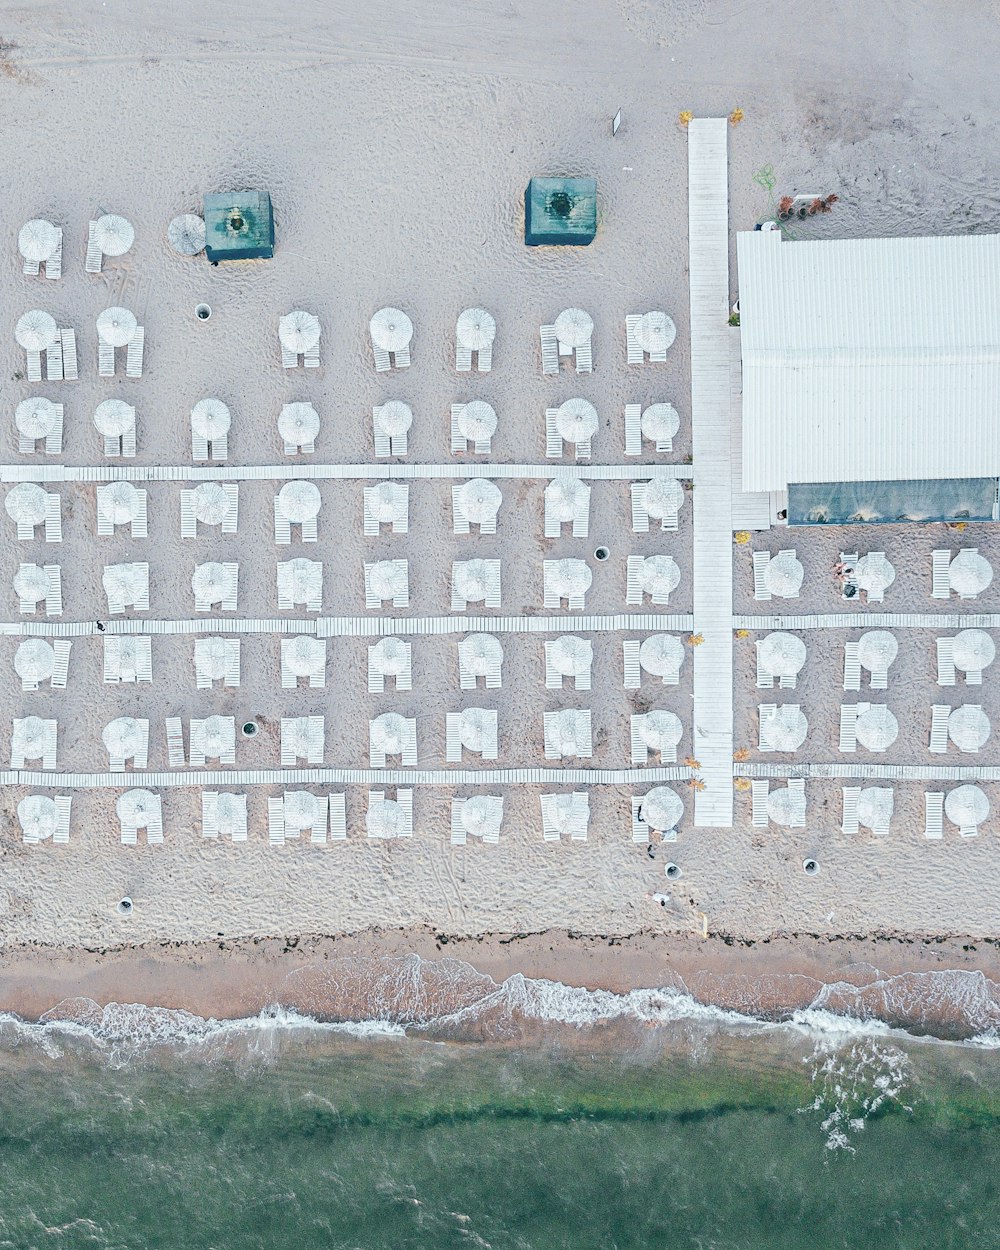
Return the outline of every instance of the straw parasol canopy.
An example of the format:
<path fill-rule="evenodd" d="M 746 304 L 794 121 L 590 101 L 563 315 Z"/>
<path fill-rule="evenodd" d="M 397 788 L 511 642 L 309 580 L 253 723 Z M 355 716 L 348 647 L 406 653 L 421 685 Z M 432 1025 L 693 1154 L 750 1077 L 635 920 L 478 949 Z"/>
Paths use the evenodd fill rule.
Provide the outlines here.
<path fill-rule="evenodd" d="M 893 789 L 885 787 L 867 787 L 859 795 L 857 812 L 859 822 L 869 829 L 885 826 L 891 817 L 894 804 Z"/>
<path fill-rule="evenodd" d="M 401 754 L 407 734 L 407 726 L 405 718 L 399 713 L 387 712 L 374 719 L 370 727 L 370 738 L 372 746 L 388 755 Z"/>
<path fill-rule="evenodd" d="M 213 680 L 219 679 L 225 676 L 229 661 L 229 647 L 226 639 L 219 637 L 211 637 L 203 639 L 197 639 L 195 647 L 195 667 L 197 672 Z"/>
<path fill-rule="evenodd" d="M 217 398 L 210 397 L 197 402 L 191 410 L 191 428 L 200 437 L 210 441 L 220 438 L 229 432 L 231 424 L 231 415 L 228 406 Z"/>
<path fill-rule="evenodd" d="M 219 792 L 216 799 L 216 823 L 220 833 L 231 837 L 235 832 L 240 832 L 246 827 L 246 795 L 227 792 Z"/>
<path fill-rule="evenodd" d="M 378 426 L 383 432 L 391 437 L 396 437 L 405 433 L 411 428 L 413 419 L 412 408 L 402 401 L 396 400 L 390 400 L 378 408 L 376 419 Z"/>
<path fill-rule="evenodd" d="M 873 751 L 884 751 L 898 738 L 898 721 L 886 705 L 872 704 L 864 711 L 858 714 L 856 725 L 856 733 L 858 742 L 867 749 Z"/>
<path fill-rule="evenodd" d="M 314 441 L 320 429 L 320 418 L 313 405 L 302 401 L 284 405 L 279 415 L 277 423 L 278 433 L 284 442 L 298 446 Z"/>
<path fill-rule="evenodd" d="M 679 671 L 684 658 L 684 645 L 676 635 L 661 633 L 651 635 L 641 643 L 639 655 L 641 667 L 649 674 L 662 677 Z"/>
<path fill-rule="evenodd" d="M 460 432 L 467 441 L 482 442 L 491 439 L 497 428 L 497 418 L 495 410 L 488 402 L 475 400 L 466 404 L 459 415 L 457 424 Z"/>
<path fill-rule="evenodd" d="M 582 479 L 572 476 L 562 476 L 551 480 L 545 489 L 545 503 L 551 514 L 560 522 L 573 520 L 576 511 L 588 503 L 590 495 L 590 488 Z"/>
<path fill-rule="evenodd" d="M 683 803 L 674 790 L 665 786 L 656 786 L 642 798 L 639 813 L 640 817 L 650 828 L 661 832 L 674 829 L 683 814 Z"/>
<path fill-rule="evenodd" d="M 396 308 L 385 307 L 375 312 L 370 321 L 370 332 L 373 343 L 382 350 L 394 353 L 406 347 L 413 336 L 413 325 L 406 313 Z"/>
<path fill-rule="evenodd" d="M 187 256 L 195 256 L 206 248 L 206 226 L 203 218 L 196 214 L 189 213 L 174 217 L 170 222 L 167 229 L 168 242 L 176 253 Z"/>
<path fill-rule="evenodd" d="M 952 561 L 949 567 L 949 580 L 951 589 L 961 596 L 968 597 L 978 595 L 990 585 L 993 577 L 993 571 L 989 562 L 977 552 L 963 549 Z"/>
<path fill-rule="evenodd" d="M 563 756 L 571 756 L 577 754 L 580 748 L 580 743 L 577 735 L 578 725 L 577 709 L 570 708 L 558 711 L 548 717 L 548 737 L 555 742 L 558 748 L 559 754 Z"/>
<path fill-rule="evenodd" d="M 675 748 L 681 739 L 683 731 L 682 723 L 677 715 L 667 710 L 655 709 L 642 716 L 639 726 L 639 734 L 646 747 L 656 752 L 669 751 Z"/>
<path fill-rule="evenodd" d="M 219 525 L 228 517 L 231 506 L 229 496 L 221 483 L 208 481 L 199 484 L 193 491 L 193 508 L 196 519 L 200 522 L 210 525 Z"/>
<path fill-rule="evenodd" d="M 17 815 L 25 839 L 32 841 L 42 841 L 52 836 L 57 828 L 58 818 L 56 804 L 51 797 L 40 795 L 28 795 L 17 804 Z"/>
<path fill-rule="evenodd" d="M 473 633 L 466 636 L 459 644 L 466 669 L 474 676 L 484 676 L 492 664 L 503 663 L 503 649 L 499 639 L 489 633 Z"/>
<path fill-rule="evenodd" d="M 36 682 L 48 680 L 53 673 L 55 659 L 54 650 L 50 643 L 40 638 L 27 638 L 18 645 L 14 658 L 14 668 L 16 673 L 23 681 Z"/>
<path fill-rule="evenodd" d="M 569 832 L 573 827 L 576 808 L 573 793 L 548 796 L 550 802 L 549 809 L 549 816 L 554 827 L 561 833 Z"/>
<path fill-rule="evenodd" d="M 804 742 L 808 729 L 808 723 L 804 714 L 797 705 L 779 705 L 774 711 L 761 719 L 761 736 L 772 745 L 772 748 L 780 752 L 794 751 Z"/>
<path fill-rule="evenodd" d="M 640 420 L 640 429 L 643 436 L 651 441 L 660 441 L 673 438 L 677 434 L 680 423 L 680 418 L 676 409 L 670 403 L 662 402 L 650 405 L 642 412 Z"/>
<path fill-rule="evenodd" d="M 802 806 L 802 800 L 793 795 L 787 786 L 783 786 L 769 793 L 766 802 L 766 806 L 769 819 L 779 825 L 790 826 L 796 818 L 801 816 Z"/>
<path fill-rule="evenodd" d="M 981 788 L 971 784 L 965 784 L 949 791 L 945 799 L 945 813 L 951 822 L 961 827 L 977 826 L 986 820 L 990 812 L 989 800 Z"/>
<path fill-rule="evenodd" d="M 794 597 L 801 587 L 804 577 L 804 567 L 792 552 L 781 552 L 769 561 L 765 575 L 765 582 L 771 593 L 780 597 Z"/>
<path fill-rule="evenodd" d="M 483 752 L 487 735 L 491 733 L 496 720 L 496 713 L 480 708 L 468 708 L 463 710 L 460 717 L 459 732 L 460 741 L 463 747 L 473 752 Z"/>
<path fill-rule="evenodd" d="M 398 836 L 406 829 L 406 817 L 397 801 L 384 799 L 373 802 L 366 814 L 366 830 L 369 837 L 389 838 Z"/>
<path fill-rule="evenodd" d="M 112 758 L 131 758 L 142 749 L 144 742 L 143 728 L 137 719 L 126 716 L 113 720 L 107 724 L 102 732 L 102 742 Z"/>
<path fill-rule="evenodd" d="M 388 637 L 382 639 L 372 647 L 370 654 L 370 662 L 383 675 L 397 676 L 405 671 L 409 662 L 409 655 L 407 644 L 402 640 L 396 637 Z"/>
<path fill-rule="evenodd" d="M 555 424 L 559 435 L 565 440 L 575 445 L 590 440 L 599 427 L 599 419 L 595 407 L 587 400 L 581 397 L 574 397 L 562 403 L 556 411 Z"/>
<path fill-rule="evenodd" d="M 953 710 L 949 718 L 948 727 L 950 740 L 963 751 L 977 751 L 982 748 L 990 737 L 991 729 L 989 718 L 980 707 L 973 705 L 964 705 Z"/>
<path fill-rule="evenodd" d="M 106 214 L 96 220 L 94 233 L 96 241 L 105 255 L 118 256 L 125 254 L 132 246 L 135 237 L 134 230 L 130 222 L 120 215 Z"/>
<path fill-rule="evenodd" d="M 309 791 L 285 791 L 283 802 L 284 821 L 286 828 L 299 832 L 312 828 L 323 820 L 322 801 Z"/>
<path fill-rule="evenodd" d="M 128 635 L 117 635 L 118 643 L 118 656 L 121 673 L 135 673 L 137 666 L 138 645 L 136 637 Z"/>
<path fill-rule="evenodd" d="M 230 591 L 231 575 L 225 565 L 219 562 L 206 562 L 196 566 L 190 582 L 198 600 L 212 604 L 222 601 Z"/>
<path fill-rule="evenodd" d="M 369 587 L 373 594 L 382 600 L 389 599 L 394 599 L 406 592 L 407 582 L 406 571 L 392 560 L 375 562 L 369 570 Z"/>
<path fill-rule="evenodd" d="M 160 814 L 160 797 L 147 789 L 135 788 L 125 792 L 116 800 L 116 812 L 122 824 L 130 828 L 143 828 Z"/>
<path fill-rule="evenodd" d="M 496 515 L 502 500 L 501 492 L 494 482 L 481 478 L 474 478 L 462 484 L 457 493 L 459 504 L 467 519 L 474 524 L 490 520 Z"/>
<path fill-rule="evenodd" d="M 56 338 L 57 328 L 54 318 L 48 313 L 42 310 L 34 309 L 22 315 L 16 324 L 15 335 L 17 343 L 27 351 L 39 352 L 50 346 Z"/>
<path fill-rule="evenodd" d="M 316 316 L 303 310 L 295 310 L 280 318 L 278 331 L 280 344 L 287 350 L 296 354 L 303 354 L 319 342 L 321 335 L 321 325 Z"/>
<path fill-rule="evenodd" d="M 105 566 L 102 576 L 102 585 L 109 598 L 125 603 L 133 603 L 145 592 L 147 585 L 147 572 L 137 564 L 129 562 Z"/>
<path fill-rule="evenodd" d="M 326 650 L 323 641 L 311 635 L 299 635 L 285 641 L 284 652 L 284 661 L 288 669 L 297 677 L 309 677 L 325 664 Z"/>
<path fill-rule="evenodd" d="M 766 672 L 773 676 L 792 676 L 800 672 L 806 660 L 806 644 L 795 635 L 780 630 L 767 634 L 760 644 L 758 651 L 761 664 Z"/>
<path fill-rule="evenodd" d="M 657 477 L 646 483 L 644 509 L 651 518 L 660 519 L 677 514 L 684 503 L 684 492 L 682 486 L 676 479 L 668 477 Z"/>
<path fill-rule="evenodd" d="M 892 664 L 898 653 L 898 642 L 894 635 L 886 630 L 871 630 L 863 634 L 859 640 L 858 656 L 861 664 L 871 672 L 882 672 Z"/>
<path fill-rule="evenodd" d="M 201 747 L 204 754 L 210 758 L 219 758 L 235 746 L 235 723 L 234 718 L 220 715 L 213 715 L 204 720 L 201 729 Z"/>
<path fill-rule="evenodd" d="M 566 597 L 584 594 L 591 586 L 593 578 L 592 570 L 585 560 L 573 558 L 566 558 L 548 563 L 548 586 L 561 597 Z"/>
<path fill-rule="evenodd" d="M 98 508 L 102 515 L 116 525 L 129 523 L 138 515 L 141 498 L 138 489 L 127 481 L 114 481 L 100 488 L 98 492 Z"/>
<path fill-rule="evenodd" d="M 320 491 L 312 481 L 298 479 L 286 482 L 279 492 L 278 497 L 279 508 L 284 517 L 291 522 L 298 523 L 312 519 L 318 515 L 321 505 Z"/>
<path fill-rule="evenodd" d="M 43 488 L 35 483 L 21 482 L 14 486 L 8 493 L 5 499 L 5 508 L 9 517 L 17 523 L 28 522 L 34 525 L 40 524 L 45 518 L 47 493 Z"/>
<path fill-rule="evenodd" d="M 468 308 L 459 314 L 456 325 L 456 336 L 460 344 L 468 350 L 478 351 L 488 347 L 494 340 L 496 332 L 496 322 L 492 315 L 482 308 Z"/>
<path fill-rule="evenodd" d="M 648 353 L 657 352 L 669 348 L 677 336 L 675 322 L 663 311 L 649 311 L 641 317 L 636 330 L 636 337 L 643 350 Z"/>
<path fill-rule="evenodd" d="M 47 742 L 48 734 L 45 720 L 37 716 L 30 716 L 13 720 L 12 747 L 26 759 L 35 759 L 43 756 Z"/>
<path fill-rule="evenodd" d="M 294 756 L 308 756 L 317 742 L 317 736 L 309 716 L 301 716 L 283 721 L 281 731 L 282 746 L 290 748 Z"/>
<path fill-rule="evenodd" d="M 953 640 L 953 657 L 956 667 L 965 672 L 971 671 L 976 672 L 981 671 L 990 665 L 995 658 L 996 651 L 994 641 L 987 632 L 977 629 L 966 629 L 958 633 Z"/>
<path fill-rule="evenodd" d="M 322 563 L 303 557 L 298 557 L 278 565 L 278 576 L 288 589 L 293 603 L 308 603 L 319 597 L 322 587 Z"/>
<path fill-rule="evenodd" d="M 43 397 L 32 397 L 18 404 L 15 413 L 15 424 L 19 433 L 33 439 L 44 438 L 54 429 L 58 419 L 59 410 L 57 405 Z"/>
<path fill-rule="evenodd" d="M 882 593 L 894 582 L 896 574 L 894 567 L 883 553 L 871 553 L 859 558 L 854 571 L 854 579 L 859 588 L 866 592 Z"/>
<path fill-rule="evenodd" d="M 60 239 L 60 231 L 54 224 L 45 219 L 32 219 L 22 226 L 18 235 L 18 247 L 21 254 L 27 260 L 42 262 L 47 261 L 58 247 Z"/>
<path fill-rule="evenodd" d="M 108 399 L 99 404 L 95 410 L 93 418 L 94 425 L 101 434 L 107 437 L 119 437 L 132 429 L 135 424 L 135 408 L 122 399 Z"/>
<path fill-rule="evenodd" d="M 137 320 L 132 312 L 122 307 L 109 307 L 97 315 L 96 324 L 98 336 L 104 343 L 117 347 L 123 346 L 130 342 L 137 330 Z"/>
<path fill-rule="evenodd" d="M 589 314 L 580 308 L 568 308 L 561 312 L 555 320 L 554 326 L 559 342 L 574 348 L 584 345 L 591 339 L 594 327 L 593 321 Z"/>
<path fill-rule="evenodd" d="M 640 578 L 641 591 L 655 596 L 668 595 L 679 585 L 680 576 L 679 567 L 671 556 L 659 554 L 644 558 Z"/>
<path fill-rule="evenodd" d="M 405 506 L 405 502 L 407 497 L 406 488 L 395 482 L 389 481 L 384 481 L 369 489 L 368 508 L 372 515 L 380 522 L 388 522 L 393 520 Z"/>
<path fill-rule="evenodd" d="M 468 602 L 477 602 L 485 599 L 490 586 L 490 570 L 486 561 L 481 559 L 474 559 L 465 561 L 455 562 L 453 568 L 453 582 L 458 594 Z"/>
<path fill-rule="evenodd" d="M 13 589 L 20 599 L 36 603 L 47 597 L 49 587 L 48 576 L 43 568 L 35 564 L 27 564 L 18 570 L 13 579 Z"/>
<path fill-rule="evenodd" d="M 467 833 L 476 836 L 481 836 L 496 825 L 496 808 L 494 800 L 484 795 L 475 795 L 464 800 L 460 812 L 460 820 Z"/>
<path fill-rule="evenodd" d="M 573 635 L 562 635 L 554 641 L 549 653 L 550 662 L 555 671 L 562 676 L 577 677 L 590 671 L 593 660 L 593 645 L 589 640 Z"/>

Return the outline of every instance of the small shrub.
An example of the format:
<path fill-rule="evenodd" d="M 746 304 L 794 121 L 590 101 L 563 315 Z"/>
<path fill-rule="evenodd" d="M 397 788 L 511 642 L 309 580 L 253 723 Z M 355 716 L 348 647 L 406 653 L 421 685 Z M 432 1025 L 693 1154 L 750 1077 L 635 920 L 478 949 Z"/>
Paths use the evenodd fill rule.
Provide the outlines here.
<path fill-rule="evenodd" d="M 743 747 L 735 750 L 733 754 L 733 758 L 735 762 L 742 762 L 747 760 L 750 755 L 750 749 Z"/>
<path fill-rule="evenodd" d="M 751 779 L 741 776 L 734 779 L 734 787 L 737 791 L 744 792 L 750 791 L 752 787 Z"/>
<path fill-rule="evenodd" d="M 731 125 L 735 126 L 741 123 L 745 116 L 743 108 L 737 107 L 729 114 L 729 121 Z"/>
<path fill-rule="evenodd" d="M 686 641 L 689 646 L 696 647 L 702 645 L 704 641 L 704 635 L 700 633 L 694 634 L 687 637 Z"/>
<path fill-rule="evenodd" d="M 692 112 L 685 110 L 680 113 L 678 118 L 679 124 L 683 127 L 687 127 L 694 117 Z"/>
<path fill-rule="evenodd" d="M 738 545 L 745 545 L 749 543 L 751 539 L 751 531 L 746 530 L 735 531 L 734 538 L 734 542 Z"/>

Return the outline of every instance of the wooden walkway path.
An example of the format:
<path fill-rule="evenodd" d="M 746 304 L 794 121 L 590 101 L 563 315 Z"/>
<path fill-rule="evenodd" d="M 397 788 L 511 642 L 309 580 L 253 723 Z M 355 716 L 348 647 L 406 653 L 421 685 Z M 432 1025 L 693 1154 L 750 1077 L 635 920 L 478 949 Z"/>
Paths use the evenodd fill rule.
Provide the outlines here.
<path fill-rule="evenodd" d="M 734 766 L 736 775 L 752 778 L 793 778 L 921 781 L 1000 782 L 1000 765 L 900 765 L 878 764 L 858 761 L 846 763 L 742 763 Z"/>
<path fill-rule="evenodd" d="M 838 613 L 795 616 L 753 615 L 738 615 L 733 617 L 733 627 L 751 630 L 869 629 L 924 628 L 943 630 L 980 629 L 1000 629 L 1000 613 L 949 612 L 929 613 L 890 613 L 878 611 L 860 612 L 845 611 Z"/>

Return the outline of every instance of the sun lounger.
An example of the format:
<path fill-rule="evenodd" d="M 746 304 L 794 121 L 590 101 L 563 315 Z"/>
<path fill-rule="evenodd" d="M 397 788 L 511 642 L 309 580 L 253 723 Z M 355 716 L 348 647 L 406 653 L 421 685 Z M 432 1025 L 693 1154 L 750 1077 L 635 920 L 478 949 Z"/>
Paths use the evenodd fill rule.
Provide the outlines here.
<path fill-rule="evenodd" d="M 63 248 L 63 232 L 61 228 L 58 231 L 58 242 L 52 254 L 45 262 L 45 275 L 48 280 L 57 280 L 61 279 L 62 270 Z"/>
<path fill-rule="evenodd" d="M 944 796 L 943 792 L 925 792 L 925 823 L 924 836 L 929 839 L 943 839 L 943 812 Z"/>
<path fill-rule="evenodd" d="M 843 802 L 842 824 L 841 828 L 843 833 L 849 835 L 856 835 L 859 831 L 858 805 L 862 787 L 854 786 L 842 786 Z"/>
<path fill-rule="evenodd" d="M 100 273 L 102 268 L 103 254 L 96 236 L 96 222 L 92 221 L 89 223 L 88 240 L 86 251 L 85 266 L 85 273 Z"/>
<path fill-rule="evenodd" d="M 932 597 L 938 599 L 950 599 L 950 586 L 949 569 L 951 557 L 949 550 L 934 550 L 932 554 Z"/>
<path fill-rule="evenodd" d="M 929 748 L 931 753 L 940 754 L 946 753 L 948 748 L 948 725 L 951 712 L 951 708 L 945 705 L 932 705 L 932 719 Z"/>
<path fill-rule="evenodd" d="M 64 380 L 78 380 L 78 366 L 75 330 L 71 328 L 65 328 L 60 331 L 62 341 L 63 361 L 63 372 Z"/>
<path fill-rule="evenodd" d="M 540 328 L 540 338 L 543 375 L 558 374 L 559 370 L 558 344 L 554 325 L 545 325 Z"/>
<path fill-rule="evenodd" d="M 144 346 L 144 326 L 138 326 L 132 338 L 127 344 L 126 359 L 126 377 L 131 378 L 138 378 L 142 377 Z"/>
<path fill-rule="evenodd" d="M 373 350 L 375 366 L 377 372 L 384 372 L 391 370 L 392 364 L 389 352 L 373 344 Z"/>
<path fill-rule="evenodd" d="M 806 809 L 805 780 L 801 778 L 790 778 L 787 783 L 787 787 L 792 805 L 792 812 L 788 827 L 795 828 L 803 828 L 806 823 Z"/>
<path fill-rule="evenodd" d="M 56 493 L 49 493 L 46 498 L 46 505 L 44 523 L 45 542 L 50 543 L 62 543 L 61 514 L 61 496 Z"/>
<path fill-rule="evenodd" d="M 186 762 L 185 757 L 183 740 L 182 721 L 180 717 L 167 717 L 165 722 L 168 752 L 168 762 L 170 768 L 179 768 L 184 767 Z"/>
<path fill-rule="evenodd" d="M 949 637 L 939 637 L 936 641 L 937 663 L 937 684 L 943 687 L 954 686 L 956 682 L 956 670 L 953 657 L 954 645 L 953 639 Z"/>
<path fill-rule="evenodd" d="M 54 640 L 52 644 L 54 655 L 54 665 L 50 684 L 53 689 L 66 689 L 68 676 L 68 666 L 71 647 L 71 642 L 67 640 Z"/>
<path fill-rule="evenodd" d="M 491 343 L 479 349 L 477 356 L 478 371 L 482 373 L 490 372 L 492 365 L 492 354 L 493 344 Z"/>
<path fill-rule="evenodd" d="M 42 378 L 42 354 L 38 351 L 26 350 L 27 370 L 27 380 L 30 382 L 40 382 Z"/>
<path fill-rule="evenodd" d="M 637 640 L 623 640 L 624 666 L 624 689 L 639 689 L 641 685 L 641 673 L 639 656 L 641 643 Z"/>
<path fill-rule="evenodd" d="M 857 748 L 857 741 L 856 728 L 859 711 L 864 705 L 854 704 L 855 705 L 842 704 L 840 711 L 840 728 L 838 749 L 845 753 L 853 753 Z"/>
<path fill-rule="evenodd" d="M 859 655 L 859 643 L 855 641 L 849 641 L 844 643 L 844 669 L 843 690 L 848 691 L 859 691 L 861 687 L 861 669 Z"/>
<path fill-rule="evenodd" d="M 98 361 L 99 367 L 98 371 L 100 377 L 114 377 L 116 370 L 115 347 L 101 340 L 98 344 Z"/>
<path fill-rule="evenodd" d="M 644 354 L 638 340 L 637 332 L 641 319 L 641 315 L 627 315 L 625 319 L 626 331 L 627 364 L 639 364 L 644 363 Z"/>
<path fill-rule="evenodd" d="M 68 795 L 64 796 L 55 796 L 54 801 L 56 808 L 56 828 L 53 833 L 52 840 L 54 844 L 68 844 L 70 833 L 70 824 L 72 797 Z"/>
<path fill-rule="evenodd" d="M 314 368 L 318 368 L 320 364 L 319 353 L 319 340 L 303 352 L 303 366 L 307 369 Z"/>
<path fill-rule="evenodd" d="M 592 356 L 592 344 L 590 340 L 578 346 L 576 350 L 576 372 L 579 374 L 587 374 L 591 373 L 593 369 Z"/>
<path fill-rule="evenodd" d="M 63 381 L 62 339 L 57 331 L 55 341 L 45 350 L 46 362 L 46 375 L 48 381 Z"/>

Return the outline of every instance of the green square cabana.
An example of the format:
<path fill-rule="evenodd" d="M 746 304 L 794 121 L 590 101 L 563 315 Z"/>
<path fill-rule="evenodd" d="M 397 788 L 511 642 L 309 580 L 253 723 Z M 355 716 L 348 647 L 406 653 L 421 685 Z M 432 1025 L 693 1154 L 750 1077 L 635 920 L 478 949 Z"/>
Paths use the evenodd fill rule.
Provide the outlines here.
<path fill-rule="evenodd" d="M 268 193 L 259 191 L 244 191 L 224 194 L 206 194 L 204 198 L 204 213 L 206 232 L 206 254 L 210 262 L 245 259 L 272 258 L 274 253 L 274 233 L 271 201 Z"/>
<path fill-rule="evenodd" d="M 536 178 L 531 178 L 525 193 L 525 243 L 530 246 L 547 245 L 587 245 L 595 238 L 597 223 L 597 191 L 596 180 L 591 178 Z"/>

